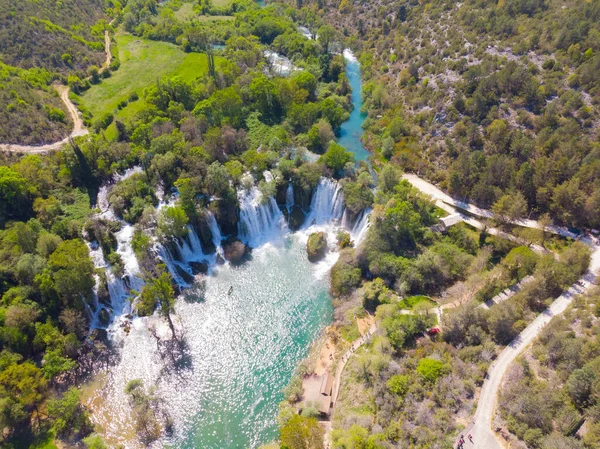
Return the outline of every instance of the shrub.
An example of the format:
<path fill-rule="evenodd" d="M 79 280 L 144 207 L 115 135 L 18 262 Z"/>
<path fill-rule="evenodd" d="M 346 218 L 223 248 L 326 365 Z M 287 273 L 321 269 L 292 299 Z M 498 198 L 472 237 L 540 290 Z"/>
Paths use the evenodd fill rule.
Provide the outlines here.
<path fill-rule="evenodd" d="M 438 379 L 440 377 L 446 374 L 450 371 L 449 367 L 441 361 L 435 359 L 429 358 L 425 358 L 420 360 L 417 367 L 417 371 L 426 382 L 431 383 L 435 383 Z"/>

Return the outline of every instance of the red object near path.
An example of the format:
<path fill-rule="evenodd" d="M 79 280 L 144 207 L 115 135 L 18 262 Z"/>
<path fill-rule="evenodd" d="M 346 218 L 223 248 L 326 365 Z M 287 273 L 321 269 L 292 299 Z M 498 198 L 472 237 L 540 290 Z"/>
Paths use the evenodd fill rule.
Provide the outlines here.
<path fill-rule="evenodd" d="M 440 333 L 441 333 L 441 329 L 438 327 L 433 327 L 426 332 L 431 335 L 436 335 Z"/>

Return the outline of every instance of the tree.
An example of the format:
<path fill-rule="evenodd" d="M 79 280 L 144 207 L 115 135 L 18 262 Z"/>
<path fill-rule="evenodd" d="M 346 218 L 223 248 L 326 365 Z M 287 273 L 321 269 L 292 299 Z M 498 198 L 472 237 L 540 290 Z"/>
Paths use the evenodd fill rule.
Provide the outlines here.
<path fill-rule="evenodd" d="M 391 298 L 391 294 L 384 282 L 381 278 L 377 278 L 373 281 L 365 284 L 364 288 L 363 299 L 363 308 L 370 310 L 375 310 L 380 304 L 389 302 Z"/>
<path fill-rule="evenodd" d="M 282 446 L 286 446 L 290 449 L 323 449 L 324 445 L 323 440 L 324 430 L 315 418 L 309 418 L 298 415 L 295 415 L 280 429 L 280 438 Z"/>
<path fill-rule="evenodd" d="M 170 207 L 166 207 L 160 210 L 158 225 L 159 232 L 166 238 L 184 238 L 188 233 L 187 227 L 189 219 L 183 207 L 179 206 L 172 206 Z"/>
<path fill-rule="evenodd" d="M 31 209 L 30 196 L 34 189 L 29 185 L 28 181 L 12 169 L 6 166 L 0 166 L 0 225 L 3 225 L 5 221 L 11 218 L 20 218 L 25 216 Z"/>
<path fill-rule="evenodd" d="M 393 156 L 394 148 L 394 143 L 395 143 L 393 138 L 389 136 L 386 136 L 382 141 L 382 149 L 381 149 L 383 157 L 387 158 L 385 159 L 389 159 Z"/>
<path fill-rule="evenodd" d="M 330 50 L 331 45 L 336 38 L 337 32 L 335 28 L 329 25 L 324 25 L 319 28 L 317 34 L 319 43 L 321 44 L 324 54 L 328 54 Z"/>
<path fill-rule="evenodd" d="M 321 154 L 326 149 L 329 144 L 335 137 L 333 130 L 330 123 L 326 120 L 322 119 L 312 126 L 308 132 L 308 140 L 309 138 L 308 146 L 311 151 Z"/>
<path fill-rule="evenodd" d="M 537 261 L 537 257 L 533 251 L 524 246 L 518 246 L 520 247 L 513 248 L 505 258 L 502 263 L 507 269 L 512 279 L 519 281 L 534 271 Z"/>
<path fill-rule="evenodd" d="M 229 187 L 229 182 L 227 170 L 221 164 L 217 162 L 213 162 L 208 168 L 206 178 L 206 186 L 210 194 L 218 196 L 223 195 Z"/>
<path fill-rule="evenodd" d="M 420 360 L 417 367 L 417 371 L 427 383 L 435 383 L 438 378 L 446 374 L 450 371 L 449 367 L 441 361 L 435 359 L 429 358 L 425 358 Z"/>
<path fill-rule="evenodd" d="M 83 439 L 84 444 L 86 445 L 87 449 L 107 449 L 107 448 L 101 436 L 97 434 L 93 434 Z"/>
<path fill-rule="evenodd" d="M 394 375 L 388 380 L 387 385 L 388 389 L 393 393 L 399 396 L 403 397 L 407 393 L 411 383 L 409 375 Z"/>
<path fill-rule="evenodd" d="M 591 400 L 592 388 L 597 378 L 596 373 L 591 365 L 585 365 L 585 366 L 572 372 L 567 381 L 567 390 L 574 403 L 578 407 L 583 408 L 590 404 Z"/>
<path fill-rule="evenodd" d="M 309 98 L 314 99 L 315 97 L 315 92 L 317 88 L 317 80 L 315 76 L 311 73 L 307 71 L 301 71 L 296 73 L 295 73 L 291 80 L 299 89 L 303 89 L 308 92 Z"/>
<path fill-rule="evenodd" d="M 42 401 L 47 385 L 46 381 L 43 376 L 42 371 L 30 362 L 26 362 L 19 364 L 13 364 L 4 370 L 0 372 L 0 388 L 1 396 L 7 395 L 25 410 L 37 409 L 37 405 Z"/>
<path fill-rule="evenodd" d="M 520 192 L 515 192 L 515 193 L 503 195 L 501 198 L 492 205 L 492 211 L 502 222 L 507 223 L 516 221 L 524 217 L 527 211 L 527 203 L 522 193 Z"/>
<path fill-rule="evenodd" d="M 88 248 L 81 239 L 74 239 L 61 242 L 50 256 L 48 266 L 51 271 L 54 282 L 58 292 L 63 300 L 69 304 L 79 304 L 75 301 L 82 300 L 84 301 L 91 298 L 93 288 L 95 284 L 93 277 L 94 269 L 92 261 L 90 260 Z"/>
<path fill-rule="evenodd" d="M 138 299 L 137 310 L 140 315 L 150 315 L 158 305 L 160 308 L 160 315 L 167 319 L 173 338 L 176 339 L 175 328 L 171 316 L 174 311 L 174 305 L 175 297 L 170 274 L 165 270 L 156 278 L 150 278 L 143 287 Z"/>
<path fill-rule="evenodd" d="M 80 391 L 75 387 L 71 387 L 65 392 L 61 398 L 48 400 L 48 414 L 53 423 L 57 436 L 62 437 L 76 435 L 80 436 L 88 434 L 93 429 L 87 413 L 80 402 Z"/>
<path fill-rule="evenodd" d="M 326 165 L 333 170 L 337 174 L 343 170 L 345 166 L 348 162 L 353 162 L 354 158 L 353 154 L 349 152 L 342 146 L 332 141 L 329 145 L 329 148 L 322 158 Z"/>

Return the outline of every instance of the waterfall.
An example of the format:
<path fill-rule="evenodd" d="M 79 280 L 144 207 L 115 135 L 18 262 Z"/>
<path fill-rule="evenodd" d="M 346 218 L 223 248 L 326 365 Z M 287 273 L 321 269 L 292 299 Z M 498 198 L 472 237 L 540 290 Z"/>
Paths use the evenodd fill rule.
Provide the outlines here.
<path fill-rule="evenodd" d="M 135 229 L 131 224 L 125 223 L 122 229 L 114 235 L 117 237 L 117 254 L 119 254 L 123 263 L 123 277 L 128 283 L 128 289 L 139 291 L 145 283 L 141 278 L 140 268 L 131 243 Z M 127 301 L 120 301 L 116 304 L 113 304 L 113 308 L 115 313 L 119 314 L 123 312 L 126 306 L 128 306 Z"/>
<path fill-rule="evenodd" d="M 94 274 L 95 284 L 93 290 L 92 305 L 87 304 L 87 302 L 84 302 L 85 307 L 88 312 L 90 320 L 90 330 L 101 328 L 99 315 L 103 307 L 99 302 L 98 293 L 101 281 L 99 274 Z M 92 259 L 95 269 L 104 269 L 106 266 L 102 249 L 98 244 L 94 245 L 89 242 L 85 242 L 88 247 L 90 258 Z"/>
<path fill-rule="evenodd" d="M 273 236 L 280 236 L 283 230 L 286 226 L 281 212 L 278 207 L 274 198 L 270 196 L 264 203 L 262 200 L 262 195 L 256 187 L 246 191 L 238 191 L 238 198 L 240 206 L 240 220 L 238 226 L 238 232 L 240 240 L 252 247 L 255 248 L 268 241 L 273 240 Z"/>
<path fill-rule="evenodd" d="M 188 232 L 187 236 L 182 239 L 178 239 L 176 243 L 179 251 L 179 260 L 184 263 L 195 262 L 193 261 L 199 262 L 204 260 L 208 257 L 205 254 L 198 236 L 193 228 L 188 225 L 187 228 Z"/>
<path fill-rule="evenodd" d="M 291 183 L 289 183 L 286 192 L 286 210 L 290 213 L 292 208 L 294 205 L 294 194 L 293 187 Z"/>
<path fill-rule="evenodd" d="M 370 225 L 369 220 L 372 211 L 373 210 L 369 208 L 362 211 L 359 215 L 354 224 L 351 228 L 350 234 L 353 239 L 356 247 L 363 240 L 366 235 L 368 229 Z"/>
<path fill-rule="evenodd" d="M 223 258 L 224 254 L 222 246 L 222 242 L 223 238 L 219 227 L 215 217 L 213 213 L 209 211 L 207 215 L 208 219 L 208 223 L 212 236 L 213 243 L 215 247 L 217 254 Z"/>
<path fill-rule="evenodd" d="M 95 268 L 103 270 L 105 274 L 105 278 L 111 304 L 109 307 L 99 302 L 98 295 L 101 280 L 99 275 L 94 275 L 95 281 L 95 285 L 93 291 L 93 303 L 89 306 L 86 302 L 86 308 L 90 316 L 90 329 L 95 329 L 104 328 L 100 318 L 101 310 L 108 310 L 114 317 L 123 314 L 125 308 L 128 304 L 128 290 L 122 278 L 117 278 L 113 272 L 111 266 L 106 260 L 102 249 L 95 241 L 95 244 L 86 242 L 89 249 L 89 253 Z"/>
<path fill-rule="evenodd" d="M 171 276 L 173 280 L 178 286 L 183 287 L 188 287 L 189 285 L 187 281 L 182 277 L 182 270 L 185 271 L 180 263 L 175 259 L 171 253 L 168 248 L 161 244 L 157 244 L 155 247 L 158 256 L 165 265 Z"/>
<path fill-rule="evenodd" d="M 342 188 L 336 181 L 322 177 L 311 201 L 311 210 L 306 222 L 307 226 L 325 224 L 331 222 L 337 222 L 342 218 L 344 210 Z"/>

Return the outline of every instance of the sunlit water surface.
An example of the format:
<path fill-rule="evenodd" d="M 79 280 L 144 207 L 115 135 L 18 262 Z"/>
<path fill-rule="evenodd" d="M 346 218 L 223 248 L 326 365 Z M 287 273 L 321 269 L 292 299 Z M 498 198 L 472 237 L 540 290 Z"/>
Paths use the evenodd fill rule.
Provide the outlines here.
<path fill-rule="evenodd" d="M 131 423 L 116 418 L 127 416 L 129 407 L 123 390 L 130 379 L 142 378 L 147 386 L 155 385 L 175 423 L 175 434 L 171 441 L 161 442 L 156 446 L 184 448 L 253 448 L 278 437 L 276 418 L 279 403 L 283 398 L 282 389 L 288 384 L 297 362 L 307 355 L 311 343 L 331 320 L 332 308 L 327 292 L 327 272 L 334 258 L 313 266 L 306 258 L 305 235 L 286 236 L 280 242 L 268 244 L 254 251 L 252 260 L 241 267 L 219 266 L 213 275 L 207 277 L 205 291 L 191 289 L 186 294 L 188 301 L 179 300 L 176 307 L 178 324 L 184 331 L 191 357 L 191 367 L 177 373 L 161 373 L 164 364 L 157 352 L 155 340 L 147 330 L 148 319 L 136 319 L 131 334 L 124 338 L 121 362 L 111 370 L 108 391 L 103 392 L 103 408 L 115 411 L 110 420 L 98 423 L 119 440 L 131 432 Z M 163 323 L 160 332 L 169 334 Z"/>

